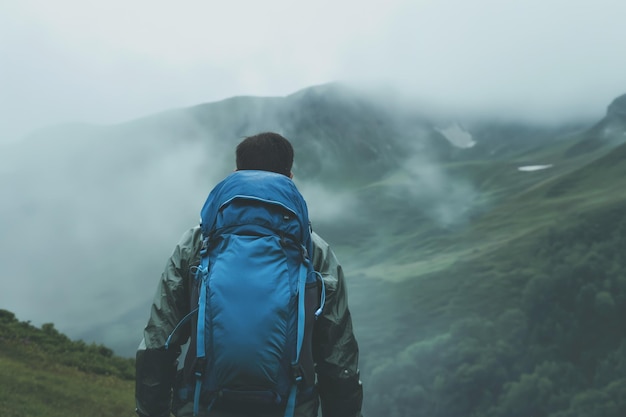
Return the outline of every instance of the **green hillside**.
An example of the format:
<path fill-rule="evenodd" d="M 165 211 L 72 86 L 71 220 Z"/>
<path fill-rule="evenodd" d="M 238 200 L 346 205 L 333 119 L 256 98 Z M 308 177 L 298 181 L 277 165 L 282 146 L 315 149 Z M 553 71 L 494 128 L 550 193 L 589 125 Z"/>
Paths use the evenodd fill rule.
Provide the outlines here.
<path fill-rule="evenodd" d="M 543 148 L 542 153 L 558 165 L 551 169 L 528 173 L 516 172 L 517 162 L 471 162 L 449 166 L 453 171 L 469 170 L 477 184 L 483 184 L 486 193 L 506 187 L 506 193 L 494 193 L 488 209 L 476 214 L 471 224 L 451 232 L 422 237 L 390 234 L 384 242 L 407 238 L 395 244 L 399 250 L 385 252 L 386 262 L 360 271 L 367 277 L 392 278 L 393 283 L 375 289 L 396 303 L 376 315 L 394 318 L 391 325 L 361 312 L 379 329 L 361 337 L 377 349 L 364 352 L 365 367 L 371 369 L 364 379 L 369 380 L 368 412 L 397 416 L 542 416 L 549 417 L 626 416 L 626 223 L 626 146 L 580 156 L 576 162 L 566 161 L 567 142 Z M 394 337 L 395 350 L 379 339 Z M 369 305 L 386 305 L 372 298 Z"/>
<path fill-rule="evenodd" d="M 101 345 L 89 345 L 81 341 L 72 341 L 57 331 L 52 324 L 44 324 L 40 329 L 25 322 L 18 321 L 13 314 L 5 310 L 0 310 L 0 415 L 4 417 L 107 417 L 134 416 L 134 366 L 132 360 L 114 356 L 111 350 Z"/>

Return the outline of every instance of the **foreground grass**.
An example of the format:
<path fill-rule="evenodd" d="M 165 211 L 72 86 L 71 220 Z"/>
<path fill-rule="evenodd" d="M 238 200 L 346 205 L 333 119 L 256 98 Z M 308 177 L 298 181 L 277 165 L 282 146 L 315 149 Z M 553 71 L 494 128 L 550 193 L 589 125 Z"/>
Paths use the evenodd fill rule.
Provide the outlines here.
<path fill-rule="evenodd" d="M 36 337 L 44 331 L 14 320 L 0 322 L 2 329 L 0 340 L 0 417 L 129 417 L 134 416 L 134 384 L 132 379 L 80 370 L 81 365 L 64 365 L 63 361 L 68 362 L 68 355 L 79 356 L 76 352 L 63 355 L 51 351 L 48 346 L 39 344 Z M 103 356 L 99 361 L 105 364 L 117 358 Z M 13 330 L 19 327 L 21 332 L 19 337 L 13 337 L 17 334 Z M 62 336 L 55 333 L 53 337 Z"/>

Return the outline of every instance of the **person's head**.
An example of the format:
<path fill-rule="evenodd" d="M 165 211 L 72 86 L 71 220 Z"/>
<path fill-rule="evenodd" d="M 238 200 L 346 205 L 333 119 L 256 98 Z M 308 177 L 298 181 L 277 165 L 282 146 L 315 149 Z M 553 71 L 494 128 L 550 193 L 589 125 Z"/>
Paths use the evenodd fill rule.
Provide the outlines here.
<path fill-rule="evenodd" d="M 266 132 L 245 138 L 236 148 L 236 166 L 237 170 L 260 170 L 273 172 L 292 177 L 291 171 L 294 157 L 294 152 L 291 144 L 286 138 L 276 133 Z"/>

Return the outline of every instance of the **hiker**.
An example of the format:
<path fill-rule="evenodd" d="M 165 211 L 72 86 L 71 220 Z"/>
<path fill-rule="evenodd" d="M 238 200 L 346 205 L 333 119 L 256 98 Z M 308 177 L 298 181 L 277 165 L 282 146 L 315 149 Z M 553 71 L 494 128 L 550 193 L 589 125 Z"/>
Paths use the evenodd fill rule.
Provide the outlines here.
<path fill-rule="evenodd" d="M 358 346 L 353 332 L 343 272 L 334 253 L 322 238 L 310 230 L 306 205 L 292 181 L 293 148 L 288 140 L 278 134 L 268 132 L 246 138 L 236 148 L 236 170 L 213 189 L 202 210 L 202 223 L 184 234 L 169 259 L 159 282 L 149 318 L 136 358 L 136 412 L 141 417 L 169 417 L 170 411 L 177 417 L 201 416 L 222 417 L 316 417 L 321 404 L 322 417 L 360 417 L 363 395 L 358 368 Z M 238 216 L 255 218 L 277 210 L 282 213 L 275 222 L 288 224 L 290 229 L 274 233 L 275 224 L 242 224 Z M 276 258 L 258 259 L 275 252 L 284 254 L 286 261 Z M 282 275 L 275 275 L 276 261 L 284 264 Z M 238 268 L 260 273 L 238 274 Z M 181 348 L 189 341 L 186 354 L 181 356 Z M 263 193 L 277 197 L 267 201 Z M 269 316 L 275 309 L 284 313 Z M 178 366 L 180 355 L 185 365 Z"/>

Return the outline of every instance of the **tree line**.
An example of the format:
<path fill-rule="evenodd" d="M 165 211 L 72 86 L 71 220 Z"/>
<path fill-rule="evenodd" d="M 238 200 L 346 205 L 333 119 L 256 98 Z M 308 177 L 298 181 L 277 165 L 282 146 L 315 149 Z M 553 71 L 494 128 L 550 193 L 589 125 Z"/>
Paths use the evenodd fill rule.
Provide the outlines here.
<path fill-rule="evenodd" d="M 503 268 L 489 273 L 517 288 L 512 293 L 518 294 L 500 314 L 488 318 L 478 314 L 459 319 L 435 337 L 416 341 L 391 358 L 381 359 L 372 371 L 366 389 L 368 413 L 372 415 L 442 417 L 620 417 L 626 416 L 626 219 L 623 207 L 615 207 L 599 213 L 578 215 L 561 226 L 550 229 L 524 251 L 520 251 L 507 266 L 518 265 L 515 270 Z M 472 273 L 470 268 L 456 268 L 459 273 Z"/>

